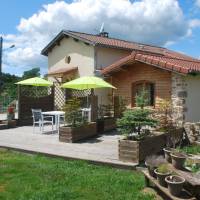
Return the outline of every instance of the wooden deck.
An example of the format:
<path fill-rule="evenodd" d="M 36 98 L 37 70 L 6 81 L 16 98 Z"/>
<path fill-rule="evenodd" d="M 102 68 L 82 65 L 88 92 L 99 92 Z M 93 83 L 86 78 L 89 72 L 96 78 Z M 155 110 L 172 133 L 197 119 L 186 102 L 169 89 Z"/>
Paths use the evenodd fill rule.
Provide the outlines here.
<path fill-rule="evenodd" d="M 0 148 L 7 148 L 25 152 L 32 153 L 38 153 L 50 156 L 61 157 L 67 159 L 73 159 L 86 160 L 93 163 L 97 164 L 108 165 L 119 168 L 130 169 L 135 169 L 137 163 L 123 162 L 118 160 L 118 139 L 121 137 L 114 132 L 107 134 L 101 135 L 98 137 L 77 143 L 65 143 L 59 142 L 58 134 L 53 134 L 50 132 L 47 134 L 42 134 L 38 132 L 33 133 L 33 128 L 30 126 L 26 126 L 22 127 L 18 127 L 13 129 L 0 130 Z M 45 129 L 50 131 L 50 126 Z"/>

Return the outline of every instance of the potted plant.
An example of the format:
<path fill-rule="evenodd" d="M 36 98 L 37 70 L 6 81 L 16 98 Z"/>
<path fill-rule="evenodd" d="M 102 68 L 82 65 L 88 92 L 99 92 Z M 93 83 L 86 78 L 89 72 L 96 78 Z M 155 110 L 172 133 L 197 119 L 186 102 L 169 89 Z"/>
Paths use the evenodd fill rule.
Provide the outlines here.
<path fill-rule="evenodd" d="M 166 162 L 166 160 L 162 157 L 164 156 L 150 155 L 152 156 L 148 156 L 145 161 L 145 166 L 146 164 L 149 173 L 152 177 L 156 178 L 156 175 L 154 171 L 159 166 L 162 164 L 165 164 Z"/>
<path fill-rule="evenodd" d="M 164 187 L 167 187 L 167 182 L 166 184 L 165 178 L 170 175 L 171 175 L 172 172 L 169 168 L 167 164 L 163 164 L 161 165 L 156 169 L 154 171 L 155 173 L 159 184 Z"/>
<path fill-rule="evenodd" d="M 166 148 L 163 148 L 165 158 L 167 162 L 171 163 L 172 162 L 171 153 L 173 150 L 174 152 L 174 149 L 169 147 L 164 147 Z"/>
<path fill-rule="evenodd" d="M 184 164 L 186 160 L 187 157 L 186 154 L 176 151 L 172 151 L 174 152 L 171 152 L 172 164 L 176 169 L 182 169 L 184 168 Z"/>
<path fill-rule="evenodd" d="M 86 119 L 82 117 L 82 112 L 81 114 L 80 107 L 81 103 L 79 99 L 77 98 L 71 98 L 73 99 L 69 99 L 66 103 L 63 110 L 65 111 L 65 117 L 66 125 L 62 127 L 60 127 L 59 136 L 59 141 L 64 142 L 74 142 L 91 137 L 96 135 L 96 122 L 87 122 L 87 120 Z"/>
<path fill-rule="evenodd" d="M 167 181 L 168 188 L 170 193 L 175 196 L 179 196 L 180 195 L 183 188 L 183 183 L 184 185 L 185 179 L 183 177 L 175 175 L 172 175 L 165 178 L 166 183 Z"/>
<path fill-rule="evenodd" d="M 15 116 L 15 110 L 14 106 L 10 105 L 7 110 L 7 122 L 8 128 L 12 128 L 16 127 L 16 120 L 14 120 Z"/>
<path fill-rule="evenodd" d="M 13 106 L 9 106 L 7 110 L 7 120 L 10 121 L 14 119 L 15 117 L 15 110 Z"/>
<path fill-rule="evenodd" d="M 136 104 L 141 106 L 138 107 L 133 109 L 128 109 L 124 111 L 123 116 L 119 119 L 117 121 L 118 131 L 124 136 L 123 139 L 119 139 L 119 159 L 123 161 L 136 162 L 144 161 L 147 156 L 155 154 L 161 151 L 162 149 L 165 145 L 166 139 L 164 135 L 160 133 L 151 131 L 151 128 L 156 126 L 157 122 L 157 120 L 153 119 L 151 115 L 152 111 L 148 109 L 144 108 L 144 104 Z M 138 98 L 139 97 L 136 97 L 136 103 Z M 140 100 L 141 103 L 141 97 L 139 100 Z"/>

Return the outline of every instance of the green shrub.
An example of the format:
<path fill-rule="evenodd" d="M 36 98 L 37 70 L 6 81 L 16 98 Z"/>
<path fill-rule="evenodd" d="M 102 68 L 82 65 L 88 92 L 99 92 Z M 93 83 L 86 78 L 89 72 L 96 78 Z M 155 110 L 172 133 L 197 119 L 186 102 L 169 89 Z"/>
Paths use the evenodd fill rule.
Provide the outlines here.
<path fill-rule="evenodd" d="M 77 98 L 72 98 L 68 100 L 65 105 L 63 109 L 63 110 L 65 113 L 65 120 L 67 124 L 73 126 L 71 127 L 75 127 L 80 126 L 86 122 L 82 116 L 81 110 L 80 109 L 81 101 Z"/>
<path fill-rule="evenodd" d="M 157 168 L 157 172 L 161 173 L 162 174 L 166 174 L 170 172 L 171 171 L 168 166 L 167 164 L 163 164 L 161 165 Z"/>
<path fill-rule="evenodd" d="M 141 129 L 145 126 L 147 126 L 154 127 L 157 123 L 158 122 L 150 117 L 151 112 L 149 110 L 145 109 L 128 109 L 130 110 L 126 110 L 123 114 L 123 117 L 117 120 L 117 124 L 119 132 L 127 137 L 131 135 L 133 132 L 138 134 L 139 136 L 141 133 Z"/>
<path fill-rule="evenodd" d="M 146 126 L 154 127 L 157 123 L 157 120 L 155 120 L 150 116 L 152 113 L 150 110 L 146 109 L 144 109 L 144 106 L 146 106 L 148 102 L 148 98 L 146 98 L 146 92 L 144 89 L 141 93 L 136 95 L 136 104 L 138 108 L 133 109 L 129 109 L 123 112 L 123 116 L 119 119 L 117 121 L 118 131 L 122 134 L 126 136 L 127 139 L 129 137 L 133 134 L 131 133 L 135 133 L 138 135 L 132 139 L 138 139 L 136 140 L 143 138 L 143 137 L 141 134 L 142 128 Z"/>

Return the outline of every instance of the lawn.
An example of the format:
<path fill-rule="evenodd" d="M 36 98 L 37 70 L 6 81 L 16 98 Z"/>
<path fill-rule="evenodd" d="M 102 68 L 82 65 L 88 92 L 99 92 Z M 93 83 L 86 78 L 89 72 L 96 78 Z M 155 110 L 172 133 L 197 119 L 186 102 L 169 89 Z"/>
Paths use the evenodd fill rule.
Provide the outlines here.
<path fill-rule="evenodd" d="M 120 170 L 107 167 L 96 166 L 82 161 L 67 161 L 60 159 L 46 157 L 37 155 L 29 155 L 8 151 L 4 151 L 0 150 L 0 199 L 5 200 L 75 200 L 135 200 L 139 199 L 146 200 L 153 200 L 154 198 L 153 194 L 148 194 L 143 192 L 144 186 L 144 178 L 140 173 L 131 171 Z"/>

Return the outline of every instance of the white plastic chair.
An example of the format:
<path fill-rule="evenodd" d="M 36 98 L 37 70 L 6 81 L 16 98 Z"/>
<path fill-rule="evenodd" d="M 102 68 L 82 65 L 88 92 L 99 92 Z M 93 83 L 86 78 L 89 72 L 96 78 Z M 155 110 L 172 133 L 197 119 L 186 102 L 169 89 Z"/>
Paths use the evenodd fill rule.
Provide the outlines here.
<path fill-rule="evenodd" d="M 53 131 L 53 116 L 43 116 L 42 114 L 42 110 L 40 109 L 32 109 L 33 125 L 33 132 L 35 132 L 35 125 L 38 124 L 40 129 L 40 133 L 42 130 L 42 134 L 44 130 L 44 125 L 47 124 L 51 124 L 52 126 L 52 133 Z M 46 119 L 50 119 L 51 120 L 46 120 Z"/>

